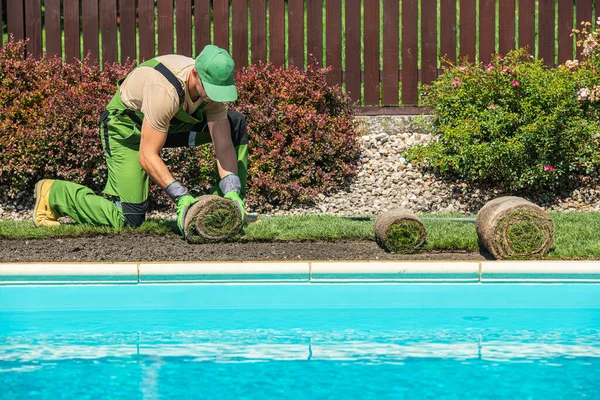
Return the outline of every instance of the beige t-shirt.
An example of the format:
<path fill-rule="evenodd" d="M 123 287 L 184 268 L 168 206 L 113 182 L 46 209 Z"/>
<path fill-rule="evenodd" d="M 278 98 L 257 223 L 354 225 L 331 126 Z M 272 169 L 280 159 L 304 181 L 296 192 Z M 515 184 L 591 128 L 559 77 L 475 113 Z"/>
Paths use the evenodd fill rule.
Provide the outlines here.
<path fill-rule="evenodd" d="M 123 102 L 128 108 L 139 110 L 144 114 L 144 119 L 155 129 L 161 132 L 168 132 L 170 122 L 180 108 L 180 99 L 174 86 L 158 71 L 151 67 L 142 66 L 135 69 L 129 74 L 120 87 L 120 95 Z M 203 102 L 200 97 L 195 103 L 191 100 L 187 83 L 190 74 L 194 67 L 194 58 L 178 55 L 165 55 L 155 58 L 160 62 L 176 76 L 185 90 L 183 109 L 189 114 L 193 114 Z M 208 121 L 215 121 L 227 119 L 227 110 L 225 103 L 215 102 L 210 102 L 203 107 Z"/>

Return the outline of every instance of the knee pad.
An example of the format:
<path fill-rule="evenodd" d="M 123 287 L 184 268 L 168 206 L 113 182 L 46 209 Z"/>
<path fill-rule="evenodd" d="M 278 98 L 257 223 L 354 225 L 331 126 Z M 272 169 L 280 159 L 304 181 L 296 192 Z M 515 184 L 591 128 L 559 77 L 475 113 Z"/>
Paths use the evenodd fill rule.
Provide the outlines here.
<path fill-rule="evenodd" d="M 149 198 L 145 202 L 136 204 L 132 203 L 120 202 L 122 211 L 123 213 L 125 226 L 129 226 L 135 228 L 141 226 L 145 220 L 146 214 L 149 204 Z"/>

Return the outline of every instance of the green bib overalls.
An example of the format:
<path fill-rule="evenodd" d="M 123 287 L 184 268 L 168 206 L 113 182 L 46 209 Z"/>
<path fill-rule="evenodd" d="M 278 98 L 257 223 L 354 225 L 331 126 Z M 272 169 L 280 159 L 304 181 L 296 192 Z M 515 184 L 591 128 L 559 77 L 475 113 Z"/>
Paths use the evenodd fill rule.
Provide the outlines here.
<path fill-rule="evenodd" d="M 100 118 L 100 131 L 108 169 L 108 179 L 103 192 L 112 198 L 95 195 L 88 187 L 69 182 L 56 180 L 51 188 L 49 202 L 52 211 L 56 217 L 70 215 L 76 222 L 119 227 L 126 225 L 136 227 L 143 223 L 148 206 L 148 191 L 149 177 L 139 163 L 139 148 L 141 137 L 141 127 L 144 116 L 141 111 L 127 108 L 120 98 L 121 79 L 115 95 Z M 170 123 L 165 147 L 191 147 L 212 142 L 203 108 L 204 103 L 191 115 L 183 110 L 184 89 L 176 76 L 157 60 L 153 59 L 139 65 L 154 68 L 162 74 L 175 88 L 180 97 L 180 108 Z M 229 110 L 228 115 L 232 138 L 238 161 L 238 172 L 242 185 L 240 196 L 244 199 L 248 160 L 248 140 L 246 124 L 243 115 Z M 218 175 L 215 171 L 216 183 L 212 192 L 219 195 L 218 182 Z"/>

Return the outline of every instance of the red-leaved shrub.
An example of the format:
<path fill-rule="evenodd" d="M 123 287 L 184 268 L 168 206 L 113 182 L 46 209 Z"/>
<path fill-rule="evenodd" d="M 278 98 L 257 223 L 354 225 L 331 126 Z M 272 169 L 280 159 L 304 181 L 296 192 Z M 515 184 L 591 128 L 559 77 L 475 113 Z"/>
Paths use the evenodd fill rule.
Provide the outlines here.
<path fill-rule="evenodd" d="M 114 93 L 117 80 L 131 69 L 132 65 L 107 65 L 102 69 L 87 64 L 87 59 L 81 62 L 66 64 L 59 58 L 23 58 L 25 42 L 8 41 L 0 51 L 0 202 L 15 200 L 26 206 L 31 205 L 33 187 L 36 181 L 42 178 L 64 179 L 85 185 L 97 191 L 102 189 L 106 179 L 106 170 L 97 122 L 100 114 Z"/>
<path fill-rule="evenodd" d="M 346 186 L 355 175 L 360 150 L 357 142 L 351 102 L 339 86 L 327 86 L 326 81 L 327 69 L 320 68 L 313 62 L 304 71 L 292 66 L 288 69 L 260 63 L 243 70 L 238 74 L 236 83 L 240 97 L 233 107 L 246 117 L 249 128 L 250 162 L 249 169 L 248 202 L 256 210 L 267 210 L 274 206 L 285 208 L 312 201 L 317 194 L 333 192 Z"/>

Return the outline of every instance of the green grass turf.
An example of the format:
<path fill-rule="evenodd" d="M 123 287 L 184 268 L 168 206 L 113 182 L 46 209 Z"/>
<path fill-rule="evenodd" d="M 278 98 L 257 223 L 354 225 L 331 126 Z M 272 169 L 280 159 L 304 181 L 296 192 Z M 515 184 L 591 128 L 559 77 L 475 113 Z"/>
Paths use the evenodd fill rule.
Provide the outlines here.
<path fill-rule="evenodd" d="M 375 240 L 372 220 L 358 220 L 322 215 L 315 216 L 281 217 L 261 218 L 247 225 L 239 236 L 234 239 L 240 242 L 265 241 L 317 241 L 352 240 Z M 600 259 L 600 212 L 555 212 L 550 214 L 556 226 L 554 246 L 546 257 L 548 259 Z M 0 238 L 17 240 L 104 235 L 116 235 L 137 232 L 161 235 L 178 234 L 175 220 L 149 219 L 137 231 L 129 228 L 119 229 L 81 225 L 67 224 L 54 228 L 36 228 L 30 221 L 0 221 Z M 420 251 L 479 251 L 475 224 L 468 222 L 423 220 L 427 230 L 427 240 Z M 456 214 L 420 214 L 419 217 L 460 217 Z"/>

